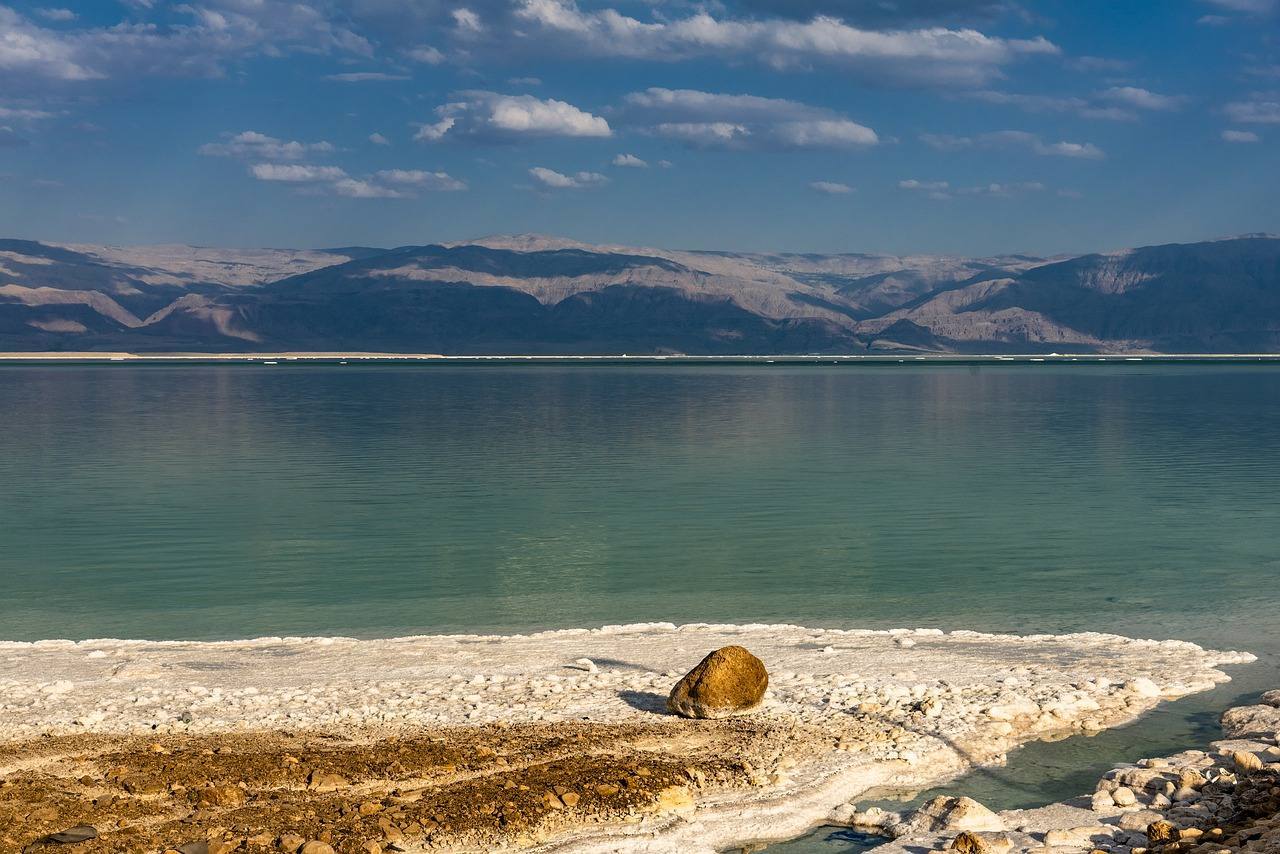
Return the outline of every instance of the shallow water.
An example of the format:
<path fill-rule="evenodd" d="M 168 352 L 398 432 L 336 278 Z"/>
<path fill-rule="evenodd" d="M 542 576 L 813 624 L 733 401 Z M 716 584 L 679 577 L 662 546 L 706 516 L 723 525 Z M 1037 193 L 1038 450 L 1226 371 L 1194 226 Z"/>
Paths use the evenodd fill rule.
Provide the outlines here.
<path fill-rule="evenodd" d="M 1028 632 L 1099 630 L 1248 649 L 1263 656 L 1219 692 L 1179 703 L 1136 728 L 1016 761 L 991 797 L 1010 807 L 1050 797 L 1037 781 L 1090 755 L 1102 763 L 1204 740 L 1206 721 L 1240 695 L 1279 685 L 1280 571 L 1280 366 L 1145 364 L 864 365 L 858 366 L 0 365 L 0 580 L 0 638 L 225 638 L 269 634 L 392 635 L 480 630 L 507 631 L 652 620 L 796 623 L 845 627 L 928 626 Z"/>

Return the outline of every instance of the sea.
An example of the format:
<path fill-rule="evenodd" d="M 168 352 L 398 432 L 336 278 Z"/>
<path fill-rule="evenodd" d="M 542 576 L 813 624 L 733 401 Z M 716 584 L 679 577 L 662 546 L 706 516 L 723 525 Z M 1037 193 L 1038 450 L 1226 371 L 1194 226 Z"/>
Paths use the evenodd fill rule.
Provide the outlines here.
<path fill-rule="evenodd" d="M 0 639 L 94 638 L 222 639 L 275 635 L 382 637 L 432 633 L 513 632 L 648 621 L 778 623 L 849 628 L 928 627 L 1026 633 L 1101 631 L 1255 652 L 1259 662 L 1231 669 L 1232 683 L 1161 708 L 1130 727 L 1018 750 L 1004 768 L 980 770 L 941 791 L 964 791 L 996 809 L 1034 806 L 1083 792 L 1112 764 L 1204 744 L 1216 734 L 1217 713 L 1280 682 L 1280 363 L 980 360 L 823 363 L 624 363 L 279 361 L 106 363 L 0 363 Z M 849 854 L 873 842 L 825 827 L 802 840 L 768 847 L 778 854 Z"/>

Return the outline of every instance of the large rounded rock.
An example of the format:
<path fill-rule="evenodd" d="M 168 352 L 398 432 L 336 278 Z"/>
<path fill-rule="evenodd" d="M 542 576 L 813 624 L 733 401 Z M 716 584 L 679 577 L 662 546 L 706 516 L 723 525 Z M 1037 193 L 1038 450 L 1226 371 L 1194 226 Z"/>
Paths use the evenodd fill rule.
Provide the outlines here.
<path fill-rule="evenodd" d="M 674 686 L 667 701 L 667 709 L 679 715 L 691 718 L 723 718 L 750 713 L 761 705 L 768 683 L 768 675 L 764 664 L 746 649 L 739 646 L 727 646 L 709 654 Z"/>

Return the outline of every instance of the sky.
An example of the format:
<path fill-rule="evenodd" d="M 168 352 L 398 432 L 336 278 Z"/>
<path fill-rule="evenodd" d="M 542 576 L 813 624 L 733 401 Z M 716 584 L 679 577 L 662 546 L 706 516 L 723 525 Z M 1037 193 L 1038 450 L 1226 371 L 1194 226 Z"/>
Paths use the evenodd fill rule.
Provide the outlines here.
<path fill-rule="evenodd" d="M 600 243 L 736 250 L 1047 255 L 1280 230 L 1280 0 L 382 0 L 55 0 L 7 5 L 0 0 L 0 236 L 58 242 L 302 247 L 395 246 L 533 231 Z"/>

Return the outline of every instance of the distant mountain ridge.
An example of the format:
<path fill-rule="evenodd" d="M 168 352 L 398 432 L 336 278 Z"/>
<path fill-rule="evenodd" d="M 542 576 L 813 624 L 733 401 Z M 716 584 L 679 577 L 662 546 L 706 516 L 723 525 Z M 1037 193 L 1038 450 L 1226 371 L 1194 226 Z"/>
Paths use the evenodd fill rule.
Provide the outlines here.
<path fill-rule="evenodd" d="M 988 258 L 694 251 L 594 245 L 538 235 L 514 235 L 448 244 L 308 250 L 274 249 L 241 250 L 183 246 L 111 247 L 0 240 L 0 351 L 240 352 L 266 350 L 344 350 L 465 354 L 723 354 L 906 352 L 1280 352 L 1280 237 L 1260 235 L 1050 259 L 1013 255 Z"/>

